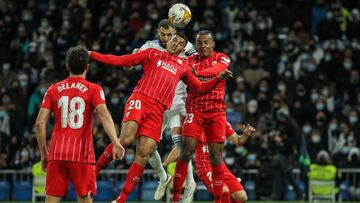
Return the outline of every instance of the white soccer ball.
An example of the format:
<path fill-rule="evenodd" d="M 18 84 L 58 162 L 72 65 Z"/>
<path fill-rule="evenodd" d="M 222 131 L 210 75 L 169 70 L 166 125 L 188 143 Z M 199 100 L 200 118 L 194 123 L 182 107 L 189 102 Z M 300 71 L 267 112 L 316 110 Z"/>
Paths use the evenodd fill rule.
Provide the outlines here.
<path fill-rule="evenodd" d="M 183 28 L 184 27 L 190 22 L 191 18 L 191 11 L 187 5 L 180 3 L 176 3 L 178 4 L 175 4 L 169 9 L 168 14 L 169 21 L 177 27 Z"/>

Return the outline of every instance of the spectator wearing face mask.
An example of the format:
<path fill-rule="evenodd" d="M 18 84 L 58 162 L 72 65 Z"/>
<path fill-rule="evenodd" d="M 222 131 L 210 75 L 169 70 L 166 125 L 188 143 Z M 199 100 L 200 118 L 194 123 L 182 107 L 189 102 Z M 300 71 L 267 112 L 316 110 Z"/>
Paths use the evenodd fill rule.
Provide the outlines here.
<path fill-rule="evenodd" d="M 274 170 L 274 178 L 273 191 L 269 199 L 274 200 L 282 200 L 284 193 L 283 187 L 284 189 L 288 183 L 293 186 L 296 194 L 297 199 L 303 199 L 303 194 L 298 185 L 295 181 L 292 171 L 295 165 L 296 156 L 298 148 L 298 144 L 300 139 L 300 129 L 298 124 L 296 120 L 292 118 L 290 114 L 287 106 L 283 104 L 276 112 L 277 128 L 278 132 L 272 136 L 272 139 L 275 144 L 277 152 L 273 159 L 271 163 Z"/>
<path fill-rule="evenodd" d="M 360 168 L 360 149 L 356 147 L 355 147 L 351 149 L 346 159 L 343 159 L 339 164 L 339 168 L 351 168 L 356 169 Z M 350 187 L 349 185 L 350 200 L 353 201 L 359 201 L 360 199 L 360 177 L 356 176 L 355 175 L 355 179 L 348 179 Z M 356 182 L 357 184 L 357 185 L 355 184 Z"/>

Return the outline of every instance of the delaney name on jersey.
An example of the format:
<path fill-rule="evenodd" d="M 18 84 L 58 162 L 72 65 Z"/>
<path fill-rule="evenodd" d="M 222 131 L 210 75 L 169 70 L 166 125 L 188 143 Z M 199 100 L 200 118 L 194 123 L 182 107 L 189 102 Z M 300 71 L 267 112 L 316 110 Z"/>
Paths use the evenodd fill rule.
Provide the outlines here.
<path fill-rule="evenodd" d="M 87 91 L 88 89 L 85 85 L 79 82 L 75 82 L 71 83 L 64 83 L 58 86 L 57 87 L 58 91 L 61 92 L 64 90 L 69 89 L 79 89 L 82 93 L 83 91 L 83 93 Z"/>

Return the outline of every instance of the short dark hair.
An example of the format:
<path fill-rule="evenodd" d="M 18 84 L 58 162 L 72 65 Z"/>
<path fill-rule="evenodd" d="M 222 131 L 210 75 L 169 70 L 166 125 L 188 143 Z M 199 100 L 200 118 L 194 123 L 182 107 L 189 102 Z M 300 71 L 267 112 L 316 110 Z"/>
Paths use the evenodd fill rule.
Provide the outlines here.
<path fill-rule="evenodd" d="M 210 30 L 203 30 L 199 31 L 196 35 L 196 37 L 199 35 L 208 35 L 214 40 L 215 40 L 214 35 Z"/>
<path fill-rule="evenodd" d="M 87 48 L 86 48 L 83 46 L 77 46 L 75 47 L 71 47 L 67 52 L 66 58 L 66 62 L 71 73 L 77 75 L 79 75 L 83 73 L 87 67 L 88 63 L 89 65 L 90 56 L 89 56 Z"/>
<path fill-rule="evenodd" d="M 188 37 L 182 32 L 176 32 L 175 35 L 180 37 L 184 39 L 186 42 L 187 45 L 188 41 Z"/>
<path fill-rule="evenodd" d="M 172 28 L 176 30 L 176 28 L 168 19 L 164 19 L 160 21 L 158 25 L 158 29 L 163 28 L 167 30 L 167 29 Z"/>

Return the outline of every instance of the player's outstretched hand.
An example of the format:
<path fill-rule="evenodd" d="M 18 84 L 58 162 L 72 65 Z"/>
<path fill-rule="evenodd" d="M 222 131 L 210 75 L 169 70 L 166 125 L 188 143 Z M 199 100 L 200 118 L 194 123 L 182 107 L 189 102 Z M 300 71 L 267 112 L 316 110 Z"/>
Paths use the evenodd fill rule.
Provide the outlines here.
<path fill-rule="evenodd" d="M 245 124 L 247 125 L 243 125 L 243 135 L 247 137 L 251 136 L 254 131 L 255 133 L 255 129 L 249 124 Z"/>
<path fill-rule="evenodd" d="M 219 72 L 218 78 L 222 79 L 223 80 L 224 80 L 230 77 L 233 77 L 233 73 L 229 70 L 226 70 L 224 71 L 220 73 Z"/>
<path fill-rule="evenodd" d="M 113 155 L 113 159 L 116 160 L 122 160 L 125 154 L 125 150 L 123 146 L 119 143 L 121 142 L 117 142 L 117 143 L 113 145 L 113 150 L 112 148 Z"/>

